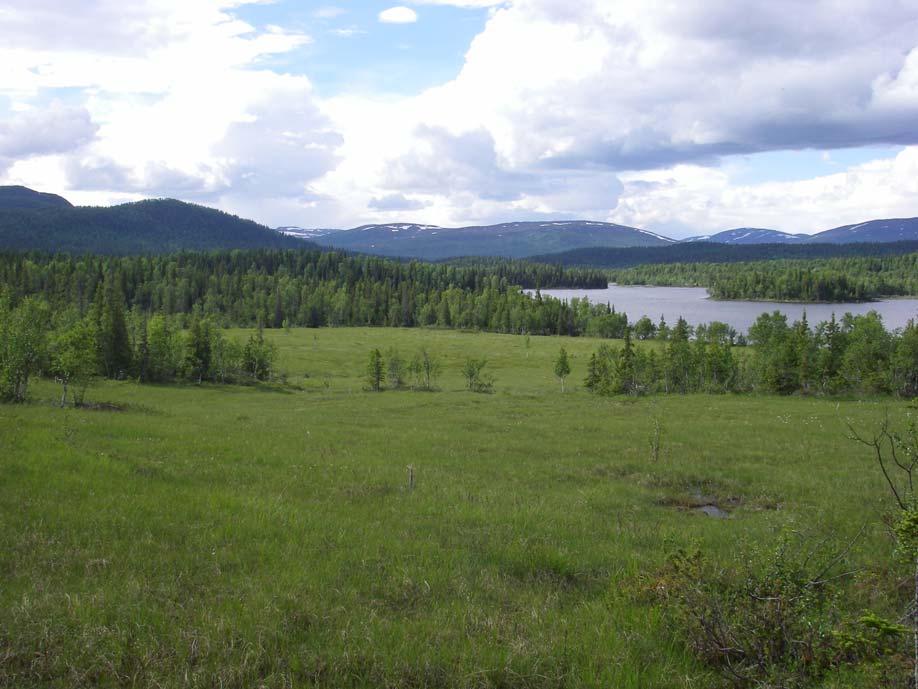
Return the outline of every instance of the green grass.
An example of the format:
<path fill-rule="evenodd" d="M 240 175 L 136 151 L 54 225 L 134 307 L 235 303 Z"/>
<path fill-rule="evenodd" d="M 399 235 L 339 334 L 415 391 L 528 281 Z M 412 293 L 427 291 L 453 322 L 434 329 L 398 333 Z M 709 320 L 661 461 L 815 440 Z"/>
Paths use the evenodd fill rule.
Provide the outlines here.
<path fill-rule="evenodd" d="M 852 558 L 875 573 L 887 567 L 893 549 L 880 520 L 889 503 L 882 480 L 864 451 L 844 438 L 843 417 L 874 425 L 888 406 L 894 416 L 906 411 L 902 402 L 735 396 L 683 396 L 601 399 L 581 390 L 586 360 L 596 340 L 524 337 L 396 329 L 325 329 L 267 333 L 277 342 L 290 385 L 257 387 L 98 385 L 87 400 L 122 406 L 124 410 L 54 408 L 55 385 L 36 383 L 31 405 L 0 407 L 0 686 L 309 687 L 711 687 L 716 679 L 688 654 L 664 609 L 640 592 L 677 547 L 697 545 L 725 564 L 788 527 L 845 540 L 867 526 Z M 440 392 L 363 392 L 363 374 L 369 348 L 397 346 L 406 357 L 422 344 L 444 358 Z M 465 356 L 487 357 L 495 394 L 464 392 L 460 369 Z M 736 507 L 721 521 L 685 509 L 699 492 Z M 552 375 L 552 361 L 562 341 L 575 358 L 566 395 Z M 663 455 L 657 464 L 649 460 L 654 414 L 664 421 Z M 830 678 L 824 686 L 859 686 L 856 679 Z M 415 490 L 407 490 L 407 465 L 415 467 Z"/>

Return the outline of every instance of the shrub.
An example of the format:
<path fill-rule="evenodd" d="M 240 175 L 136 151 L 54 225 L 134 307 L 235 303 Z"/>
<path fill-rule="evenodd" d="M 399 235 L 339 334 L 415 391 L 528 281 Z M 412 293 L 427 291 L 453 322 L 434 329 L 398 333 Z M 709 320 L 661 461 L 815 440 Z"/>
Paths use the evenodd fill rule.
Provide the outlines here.
<path fill-rule="evenodd" d="M 822 548 L 806 551 L 797 537 L 784 537 L 771 552 L 756 551 L 742 558 L 739 564 L 724 569 L 710 564 L 700 552 L 679 552 L 671 559 L 654 591 L 668 603 L 680 631 L 696 656 L 713 667 L 736 686 L 807 687 L 836 667 L 874 660 L 902 649 L 908 630 L 871 613 L 855 614 L 849 612 L 851 605 L 843 599 L 843 553 L 831 553 Z"/>

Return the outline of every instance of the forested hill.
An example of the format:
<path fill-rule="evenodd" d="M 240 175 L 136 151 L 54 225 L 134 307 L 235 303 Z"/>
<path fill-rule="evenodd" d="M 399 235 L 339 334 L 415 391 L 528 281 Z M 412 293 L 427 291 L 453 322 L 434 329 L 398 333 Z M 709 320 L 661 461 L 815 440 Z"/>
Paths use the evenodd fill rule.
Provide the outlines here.
<path fill-rule="evenodd" d="M 822 302 L 841 302 L 864 301 L 885 297 L 918 295 L 918 252 L 899 256 L 831 258 L 827 259 L 766 261 L 743 263 L 686 263 L 650 264 L 629 268 L 611 270 L 608 275 L 614 283 L 624 284 L 707 287 L 712 296 L 719 299 L 763 299 L 783 301 Z"/>
<path fill-rule="evenodd" d="M 32 250 L 75 253 L 128 254 L 168 253 L 180 250 L 251 249 L 258 248 L 311 248 L 309 243 L 282 235 L 269 228 L 214 209 L 173 200 L 150 200 L 109 207 L 73 207 L 63 198 L 46 195 L 61 200 L 65 205 L 46 199 L 47 205 L 40 205 L 42 195 L 35 192 L 23 193 L 0 187 L 0 249 L 22 251 Z"/>
<path fill-rule="evenodd" d="M 53 208 L 72 208 L 72 204 L 64 198 L 55 194 L 38 192 L 23 186 L 0 186 L 0 210 L 31 210 Z"/>
<path fill-rule="evenodd" d="M 733 245 L 703 242 L 683 243 L 663 247 L 589 248 L 532 256 L 529 260 L 542 263 L 601 268 L 624 268 L 648 264 L 691 263 L 725 263 L 790 259 L 810 259 L 872 256 L 876 257 L 904 255 L 918 251 L 918 240 L 880 243 L 812 244 L 797 245 L 779 244 Z"/>

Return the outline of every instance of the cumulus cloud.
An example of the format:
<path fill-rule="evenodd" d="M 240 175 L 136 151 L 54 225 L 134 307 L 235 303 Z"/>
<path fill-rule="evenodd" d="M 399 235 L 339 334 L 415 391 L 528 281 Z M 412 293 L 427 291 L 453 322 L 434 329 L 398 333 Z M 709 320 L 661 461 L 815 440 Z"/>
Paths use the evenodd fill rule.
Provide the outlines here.
<path fill-rule="evenodd" d="M 463 72 L 449 87 L 453 101 L 468 99 L 484 106 L 488 127 L 505 131 L 501 144 L 508 156 L 523 163 L 563 167 L 594 165 L 623 170 L 669 166 L 681 162 L 712 162 L 725 155 L 801 147 L 832 148 L 883 143 L 918 143 L 918 129 L 907 125 L 918 117 L 918 95 L 913 82 L 915 35 L 908 25 L 918 6 L 912 2 L 885 9 L 861 0 L 849 2 L 845 13 L 836 12 L 832 2 L 816 0 L 803 9 L 795 2 L 754 3 L 652 2 L 637 7 L 628 2 L 559 2 L 555 0 L 527 0 L 497 12 L 470 49 Z"/>
<path fill-rule="evenodd" d="M 409 198 L 401 194 L 391 194 L 386 196 L 373 198 L 368 202 L 368 207 L 373 210 L 386 212 L 401 211 L 413 211 L 420 210 L 428 206 L 429 203 L 421 200 Z"/>
<path fill-rule="evenodd" d="M 418 19 L 417 12 L 408 7 L 402 6 L 397 6 L 386 9 L 380 12 L 378 16 L 379 21 L 383 23 L 402 24 L 415 23 Z"/>
<path fill-rule="evenodd" d="M 20 107 L 42 112 L 57 91 L 82 94 L 69 114 L 27 131 L 46 132 L 31 141 L 13 115 L 0 120 L 0 165 L 19 181 L 65 178 L 79 194 L 182 194 L 278 224 L 351 225 L 384 214 L 423 210 L 424 222 L 451 224 L 531 217 L 581 217 L 605 219 L 684 234 L 749 224 L 807 231 L 877 215 L 915 215 L 914 163 L 918 141 L 918 41 L 914 29 L 918 0 L 846 0 L 842 12 L 834 0 L 713 1 L 625 0 L 413 0 L 380 13 L 380 21 L 417 21 L 416 6 L 489 7 L 485 27 L 471 43 L 456 78 L 411 97 L 369 97 L 356 90 L 330 99 L 317 97 L 306 75 L 282 73 L 275 59 L 309 44 L 311 37 L 281 28 L 258 30 L 233 14 L 245 0 L 142 0 L 130 3 L 88 0 L 64 31 L 56 20 L 67 6 L 63 0 L 11 0 L 0 8 L 0 94 Z M 906 147 L 898 156 L 801 182 L 736 184 L 723 160 L 789 148 L 830 150 L 878 144 Z"/>
<path fill-rule="evenodd" d="M 98 128 L 85 108 L 75 107 L 65 107 L 58 103 L 53 103 L 44 109 L 31 109 L 15 114 L 7 120 L 0 120 L 0 157 L 14 158 L 70 151 L 83 145 L 93 138 Z"/>
<path fill-rule="evenodd" d="M 230 14 L 240 0 L 204 0 L 194 3 L 175 0 L 146 0 L 120 13 L 116 2 L 90 0 L 81 16 L 105 25 L 99 45 L 88 39 L 92 31 L 72 44 L 54 45 L 56 21 L 42 34 L 43 21 L 60 3 L 42 0 L 34 5 L 15 5 L 12 25 L 26 30 L 26 35 L 7 42 L 8 25 L 0 22 L 0 57 L 10 69 L 0 80 L 0 94 L 26 105 L 44 119 L 23 123 L 0 121 L 0 143 L 6 130 L 19 149 L 0 153 L 10 159 L 6 178 L 44 188 L 53 179 L 62 179 L 70 195 L 101 201 L 147 196 L 171 196 L 225 206 L 249 204 L 258 195 L 262 221 L 285 221 L 269 212 L 272 199 L 280 206 L 312 202 L 316 196 L 307 190 L 310 182 L 334 167 L 340 139 L 321 112 L 307 77 L 280 74 L 261 66 L 265 58 L 288 52 L 309 42 L 310 37 L 271 26 L 260 32 Z M 83 106 L 69 109 L 48 107 L 45 94 L 81 94 Z M 45 155 L 49 164 L 27 166 L 25 156 Z M 53 160 L 61 174 L 49 174 Z"/>
<path fill-rule="evenodd" d="M 692 179 L 721 179 L 730 188 L 729 176 L 716 167 L 729 156 L 790 149 L 835 149 L 879 144 L 918 145 L 918 54 L 912 21 L 918 13 L 918 2 L 911 0 L 880 6 L 868 0 L 850 0 L 841 13 L 831 0 L 816 0 L 805 7 L 789 0 L 766 3 L 650 0 L 639 5 L 623 0 L 519 0 L 494 6 L 483 32 L 473 40 L 461 71 L 453 81 L 397 103 L 344 98 L 328 104 L 345 134 L 345 163 L 321 184 L 341 196 L 372 187 L 378 195 L 411 190 L 431 197 L 432 223 L 492 211 L 491 202 L 502 203 L 506 212 L 566 212 L 598 217 L 627 214 L 654 222 L 671 222 L 619 205 L 619 195 L 638 201 L 636 171 L 694 170 Z M 373 112 L 373 137 L 356 130 L 364 126 L 352 114 Z M 694 185 L 694 199 L 718 193 L 716 184 Z M 752 212 L 739 224 L 762 223 Z M 658 193 L 653 197 L 658 205 L 670 197 Z M 777 197 L 774 207 L 792 211 Z M 349 192 L 346 176 L 358 181 Z"/>
<path fill-rule="evenodd" d="M 230 188 L 235 192 L 259 196 L 295 196 L 303 192 L 308 182 L 319 177 L 335 166 L 337 149 L 341 143 L 341 136 L 331 126 L 315 105 L 305 98 L 297 99 L 286 94 L 275 99 L 271 97 L 250 111 L 250 120 L 232 124 L 226 135 L 216 148 L 216 152 L 225 163 Z"/>
<path fill-rule="evenodd" d="M 749 218 L 756 219 L 756 225 L 792 232 L 810 233 L 873 218 L 910 217 L 916 214 L 915 200 L 918 196 L 918 147 L 907 147 L 895 156 L 854 166 L 842 172 L 796 181 L 733 184 L 726 170 L 685 165 L 666 170 L 625 174 L 624 189 L 617 208 L 609 217 L 616 222 L 654 228 L 681 236 L 750 225 Z"/>
<path fill-rule="evenodd" d="M 81 147 L 91 141 L 95 136 L 98 128 L 85 108 L 67 107 L 57 103 L 53 103 L 44 109 L 31 109 L 17 113 L 5 120 L 0 120 L 0 171 L 5 170 L 17 160 L 38 156 L 72 151 Z"/>

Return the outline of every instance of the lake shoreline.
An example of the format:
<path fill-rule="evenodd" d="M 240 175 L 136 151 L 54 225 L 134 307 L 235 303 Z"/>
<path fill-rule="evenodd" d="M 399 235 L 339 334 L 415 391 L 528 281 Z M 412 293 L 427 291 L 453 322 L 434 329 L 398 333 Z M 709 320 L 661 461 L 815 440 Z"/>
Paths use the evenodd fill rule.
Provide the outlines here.
<path fill-rule="evenodd" d="M 710 296 L 706 287 L 677 286 L 621 285 L 610 283 L 606 289 L 556 289 L 540 290 L 543 295 L 570 301 L 574 298 L 586 299 L 592 304 L 613 305 L 616 311 L 626 313 L 632 323 L 645 316 L 656 322 L 662 316 L 666 322 L 671 324 L 681 317 L 691 324 L 696 325 L 718 321 L 723 322 L 741 332 L 746 332 L 761 314 L 779 311 L 791 321 L 800 320 L 805 312 L 810 324 L 830 320 L 833 316 L 839 319 L 847 313 L 862 315 L 875 310 L 883 317 L 884 326 L 890 331 L 905 327 L 910 320 L 918 318 L 918 299 L 902 296 L 858 302 L 801 302 L 770 300 L 717 299 Z"/>
<path fill-rule="evenodd" d="M 874 303 L 892 300 L 901 300 L 918 299 L 918 295 L 880 295 L 874 298 L 858 300 L 834 301 L 775 299 L 760 297 L 731 299 L 714 297 L 709 294 L 707 298 L 712 301 L 721 302 L 753 302 L 799 304 L 817 304 L 821 305 L 840 304 L 863 304 Z M 641 283 L 609 283 L 607 287 L 638 288 L 658 288 L 709 289 L 706 285 L 665 285 Z M 556 288 L 560 289 L 580 289 L 578 288 Z"/>

